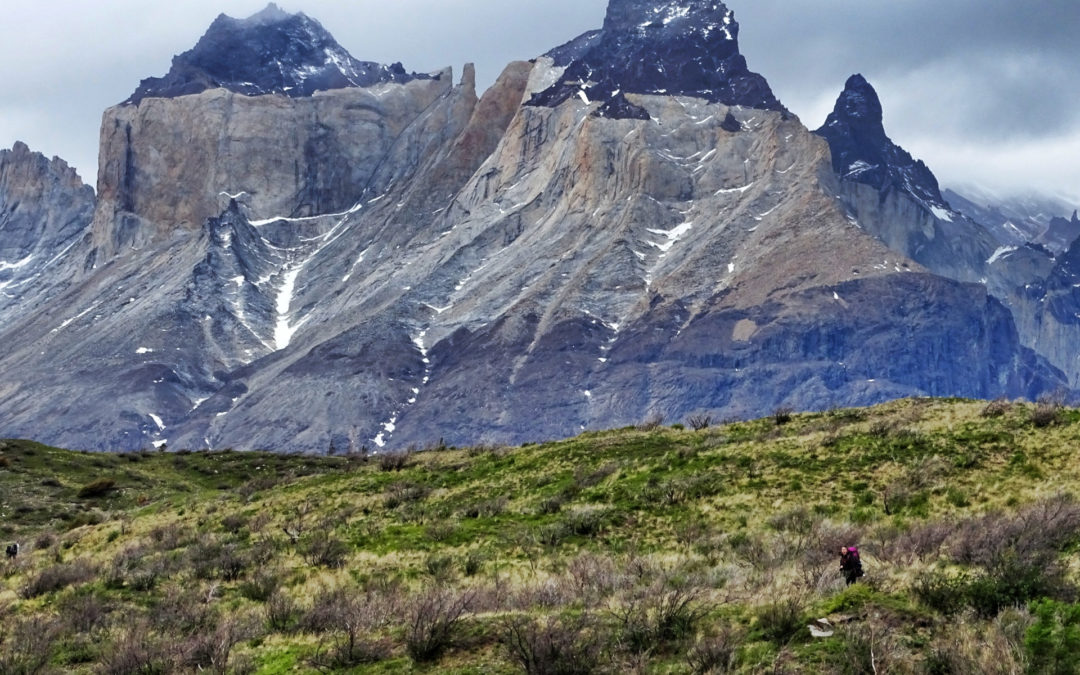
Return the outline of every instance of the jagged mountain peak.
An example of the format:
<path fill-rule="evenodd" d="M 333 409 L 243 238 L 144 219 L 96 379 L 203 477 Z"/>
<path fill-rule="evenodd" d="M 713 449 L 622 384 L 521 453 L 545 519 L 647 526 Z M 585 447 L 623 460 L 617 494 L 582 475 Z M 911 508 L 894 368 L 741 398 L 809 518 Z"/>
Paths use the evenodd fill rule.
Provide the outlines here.
<path fill-rule="evenodd" d="M 876 91 L 862 74 L 854 74 L 846 81 L 844 89 L 837 101 L 833 114 L 837 118 L 846 120 L 850 122 L 859 121 L 884 136 L 883 115 L 883 109 L 880 100 Z"/>
<path fill-rule="evenodd" d="M 289 19 L 292 15 L 282 9 L 275 3 L 271 2 L 264 9 L 248 18 L 247 21 L 251 23 L 262 24 L 278 22 Z M 301 12 L 300 16 L 305 16 Z"/>
<path fill-rule="evenodd" d="M 369 86 L 386 81 L 402 82 L 429 76 L 406 72 L 400 62 L 389 66 L 371 62 L 359 61 L 350 55 L 318 21 L 302 13 L 290 14 L 271 2 L 264 10 L 241 20 L 221 13 L 193 49 L 174 57 L 171 69 L 164 77 L 146 79 L 125 103 L 136 104 L 148 97 L 169 98 L 199 93 L 208 89 L 222 88 L 250 96 L 277 93 L 292 97 L 311 96 L 315 91 Z"/>
<path fill-rule="evenodd" d="M 557 65 L 566 67 L 558 82 L 533 97 L 529 103 L 536 106 L 555 106 L 574 96 L 584 95 L 590 101 L 607 101 L 620 93 L 686 95 L 726 104 L 774 110 L 783 109 L 764 78 L 749 70 L 738 46 L 738 25 L 731 10 L 716 0 L 610 0 L 602 30 L 589 32 L 547 54 Z"/>
<path fill-rule="evenodd" d="M 827 140 L 831 148 L 834 170 L 843 179 L 866 184 L 882 191 L 897 189 L 908 193 L 936 215 L 946 220 L 951 219 L 952 210 L 940 192 L 938 181 L 928 167 L 890 139 L 884 129 L 882 104 L 874 87 L 859 73 L 849 78 L 825 124 L 815 132 Z"/>
<path fill-rule="evenodd" d="M 657 28 L 670 27 L 678 31 L 697 30 L 707 33 L 717 29 L 726 32 L 725 39 L 737 39 L 737 25 L 734 21 L 734 13 L 721 2 L 713 0 L 610 0 L 607 10 L 604 25 L 604 31 L 635 31 L 640 28 Z"/>

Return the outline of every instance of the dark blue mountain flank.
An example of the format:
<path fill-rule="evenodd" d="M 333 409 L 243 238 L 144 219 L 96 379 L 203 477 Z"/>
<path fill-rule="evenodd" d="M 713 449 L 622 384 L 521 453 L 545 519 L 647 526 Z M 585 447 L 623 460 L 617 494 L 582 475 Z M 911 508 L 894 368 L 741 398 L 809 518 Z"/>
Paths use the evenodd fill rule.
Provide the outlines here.
<path fill-rule="evenodd" d="M 277 93 L 293 97 L 311 96 L 316 91 L 370 86 L 382 82 L 402 82 L 431 76 L 407 73 L 399 62 L 389 66 L 356 60 L 316 21 L 302 13 L 288 14 L 272 3 L 266 9 L 246 19 L 237 19 L 221 14 L 193 49 L 174 58 L 170 72 L 163 77 L 145 79 L 126 103 L 137 104 L 143 99 L 153 97 L 171 98 L 199 93 L 208 89 L 221 88 L 250 96 Z"/>
<path fill-rule="evenodd" d="M 738 24 L 724 3 L 712 0 L 611 0 L 602 30 L 590 32 L 549 52 L 557 67 L 566 67 L 558 82 L 531 98 L 529 105 L 554 107 L 574 96 L 583 96 L 589 101 L 607 100 L 619 93 L 682 95 L 703 98 L 712 102 L 781 111 L 781 105 L 762 76 L 750 71 L 738 47 Z"/>
<path fill-rule="evenodd" d="M 1076 239 L 1068 249 L 1057 258 L 1055 266 L 1045 283 L 1045 309 L 1060 323 L 1071 326 L 1080 326 L 1080 239 Z"/>
<path fill-rule="evenodd" d="M 833 110 L 822 127 L 815 132 L 827 140 L 831 149 L 834 170 L 842 179 L 870 185 L 883 193 L 895 189 L 907 192 L 940 217 L 942 210 L 951 210 L 942 195 L 936 178 L 925 164 L 894 143 L 884 132 L 882 106 L 875 90 L 862 75 L 857 74 L 849 78 Z"/>

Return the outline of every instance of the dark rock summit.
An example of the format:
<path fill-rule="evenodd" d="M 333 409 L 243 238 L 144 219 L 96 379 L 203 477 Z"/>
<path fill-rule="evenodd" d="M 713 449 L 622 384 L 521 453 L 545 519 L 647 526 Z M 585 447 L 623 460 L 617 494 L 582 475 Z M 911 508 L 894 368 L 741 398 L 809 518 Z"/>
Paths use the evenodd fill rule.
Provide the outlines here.
<path fill-rule="evenodd" d="M 897 145 L 886 135 L 883 124 L 883 110 L 877 93 L 862 75 L 857 74 L 849 78 L 833 110 L 822 127 L 815 132 L 826 139 L 832 152 L 834 171 L 843 179 L 869 185 L 883 192 L 893 189 L 906 191 L 929 208 L 948 209 L 935 176 L 921 160 L 916 160 L 906 151 Z"/>
<path fill-rule="evenodd" d="M 429 76 L 407 73 L 399 62 L 389 66 L 356 60 L 316 21 L 302 13 L 288 14 L 272 3 L 262 11 L 246 19 L 237 19 L 221 14 L 192 50 L 174 57 L 171 69 L 163 78 L 145 79 L 126 103 L 135 104 L 149 97 L 170 98 L 199 93 L 208 89 L 221 88 L 249 96 L 277 93 L 295 97 L 311 96 L 316 91 L 370 86 L 382 82 L 403 82 Z"/>
<path fill-rule="evenodd" d="M 603 30 L 588 33 L 547 53 L 558 66 L 567 68 L 557 83 L 533 96 L 529 105 L 554 107 L 581 92 L 589 100 L 607 100 L 620 92 L 641 94 L 684 95 L 702 98 L 713 102 L 779 111 L 782 106 L 763 77 L 750 71 L 738 47 L 738 26 L 733 13 L 723 3 L 712 0 L 612 0 L 609 4 Z"/>

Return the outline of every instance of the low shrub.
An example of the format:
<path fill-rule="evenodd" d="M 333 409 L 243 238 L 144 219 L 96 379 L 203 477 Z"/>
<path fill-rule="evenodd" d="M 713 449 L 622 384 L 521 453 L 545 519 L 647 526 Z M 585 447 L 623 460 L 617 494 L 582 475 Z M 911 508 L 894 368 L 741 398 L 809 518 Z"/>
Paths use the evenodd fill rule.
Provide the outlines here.
<path fill-rule="evenodd" d="M 116 480 L 109 478 L 101 478 L 84 485 L 78 491 L 77 496 L 81 499 L 91 499 L 102 498 L 117 489 Z"/>
<path fill-rule="evenodd" d="M 274 571 L 260 568 L 247 580 L 241 583 L 238 590 L 243 597 L 254 602 L 267 602 L 278 590 L 281 584 L 280 576 Z"/>
<path fill-rule="evenodd" d="M 696 591 L 674 583 L 669 579 L 664 579 L 632 595 L 622 607 L 613 611 L 619 625 L 622 644 L 631 652 L 640 654 L 654 651 L 671 643 L 680 642 L 693 636 L 698 622 L 703 614 L 698 602 Z"/>
<path fill-rule="evenodd" d="M 408 482 L 398 482 L 390 485 L 386 490 L 384 497 L 384 505 L 387 509 L 392 510 L 404 505 L 423 501 L 430 493 L 430 489 L 425 486 L 419 484 Z"/>
<path fill-rule="evenodd" d="M 985 418 L 996 418 L 1001 417 L 1012 411 L 1013 406 L 1006 398 L 998 398 L 988 403 L 981 411 L 981 416 Z"/>
<path fill-rule="evenodd" d="M 54 653 L 61 628 L 57 621 L 40 615 L 30 616 L 16 620 L 0 610 L 0 673 L 16 675 L 30 675 L 46 671 Z"/>
<path fill-rule="evenodd" d="M 692 415 L 687 419 L 687 423 L 693 431 L 701 431 L 706 429 L 712 424 L 712 417 L 709 415 L 700 414 L 702 415 Z"/>
<path fill-rule="evenodd" d="M 479 549 L 473 548 L 468 551 L 462 564 L 462 571 L 466 577 L 472 577 L 479 573 L 482 569 L 488 557 L 484 552 Z"/>
<path fill-rule="evenodd" d="M 565 499 L 561 496 L 557 495 L 552 497 L 546 498 L 541 501 L 538 507 L 538 512 L 543 515 L 551 515 L 559 513 L 565 503 Z"/>
<path fill-rule="evenodd" d="M 1024 641 L 1024 649 L 1029 661 L 1030 672 L 1063 674 L 1080 672 L 1080 662 L 1076 659 L 1080 651 L 1080 605 L 1044 600 L 1034 603 L 1032 608 L 1035 619 L 1034 623 L 1028 628 Z"/>
<path fill-rule="evenodd" d="M 61 590 L 68 587 L 90 581 L 96 574 L 96 570 L 88 561 L 80 559 L 68 564 L 59 564 L 46 568 L 30 579 L 20 590 L 20 595 L 25 599 L 30 599 Z"/>
<path fill-rule="evenodd" d="M 398 472 L 403 470 L 409 466 L 412 456 L 412 451 L 401 451 L 384 453 L 378 455 L 378 464 L 380 471 L 387 472 Z"/>
<path fill-rule="evenodd" d="M 736 659 L 739 647 L 743 641 L 743 637 L 737 630 L 725 626 L 719 633 L 700 639 L 688 653 L 686 659 L 691 671 L 696 675 L 708 675 L 734 672 L 736 667 Z"/>
<path fill-rule="evenodd" d="M 653 431 L 660 427 L 663 423 L 663 416 L 659 414 L 653 414 L 644 421 L 635 426 L 638 431 Z"/>
<path fill-rule="evenodd" d="M 292 630 L 296 625 L 300 613 L 296 604 L 289 595 L 280 590 L 276 590 L 266 601 L 266 605 L 264 610 L 266 623 L 270 629 L 279 632 L 287 632 Z"/>
<path fill-rule="evenodd" d="M 189 547 L 187 551 L 188 560 L 196 578 L 205 580 L 216 579 L 227 581 L 233 581 L 239 579 L 247 570 L 250 566 L 251 562 L 247 555 L 234 543 L 225 543 L 212 538 L 206 538 Z"/>
<path fill-rule="evenodd" d="M 1033 425 L 1038 428 L 1043 428 L 1057 424 L 1061 421 L 1063 406 L 1059 401 L 1047 398 L 1043 398 L 1038 401 L 1030 414 L 1030 420 Z"/>
<path fill-rule="evenodd" d="M 306 536 L 300 541 L 299 549 L 304 558 L 310 565 L 335 569 L 344 566 L 349 552 L 349 547 L 344 541 L 332 536 L 312 534 Z"/>
<path fill-rule="evenodd" d="M 759 607 L 756 612 L 757 627 L 763 638 L 778 645 L 785 645 L 799 633 L 805 627 L 804 614 L 804 604 L 797 598 L 791 597 Z"/>
<path fill-rule="evenodd" d="M 423 663 L 435 661 L 455 642 L 460 624 L 464 616 L 470 609 L 474 596 L 472 592 L 458 593 L 447 590 L 432 590 L 415 599 L 407 615 L 405 635 L 406 652 L 413 661 Z"/>
<path fill-rule="evenodd" d="M 445 583 L 451 580 L 453 576 L 454 559 L 451 556 L 435 553 L 430 555 L 425 559 L 424 568 L 427 574 L 431 576 L 433 580 L 440 584 Z"/>
<path fill-rule="evenodd" d="M 107 649 L 99 672 L 103 675 L 163 675 L 176 671 L 178 665 L 176 653 L 170 644 L 165 640 L 152 634 L 145 625 L 135 625 L 127 630 Z"/>
<path fill-rule="evenodd" d="M 550 617 L 545 620 L 535 620 L 529 617 L 517 616 L 503 620 L 499 628 L 499 639 L 512 662 L 519 666 L 528 675 L 583 675 L 600 670 L 602 663 L 602 653 L 595 634 L 595 623 L 589 615 L 582 615 L 574 618 Z"/>

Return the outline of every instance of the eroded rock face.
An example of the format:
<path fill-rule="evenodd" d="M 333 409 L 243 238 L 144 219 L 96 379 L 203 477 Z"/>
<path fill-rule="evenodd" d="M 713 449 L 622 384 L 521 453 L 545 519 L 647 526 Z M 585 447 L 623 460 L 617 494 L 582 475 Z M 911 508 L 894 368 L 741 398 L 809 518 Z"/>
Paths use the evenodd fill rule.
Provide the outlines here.
<path fill-rule="evenodd" d="M 36 298 L 41 301 L 40 293 L 78 270 L 77 256 L 84 251 L 76 249 L 87 233 L 94 208 L 94 190 L 83 183 L 75 171 L 59 158 L 48 159 L 39 153 L 32 152 L 24 143 L 16 143 L 11 150 L 0 150 L 0 318 L 6 318 Z"/>
<path fill-rule="evenodd" d="M 280 217 L 302 217 L 347 211 L 367 189 L 375 171 L 405 130 L 420 118 L 436 100 L 453 90 L 450 70 L 429 79 L 323 92 L 311 97 L 296 99 L 275 95 L 249 97 L 219 88 L 180 98 L 147 98 L 137 105 L 126 104 L 107 110 L 103 118 L 98 181 L 99 202 L 95 225 L 95 243 L 112 253 L 132 245 L 139 246 L 177 230 L 198 230 L 234 198 L 245 206 L 252 220 Z"/>

